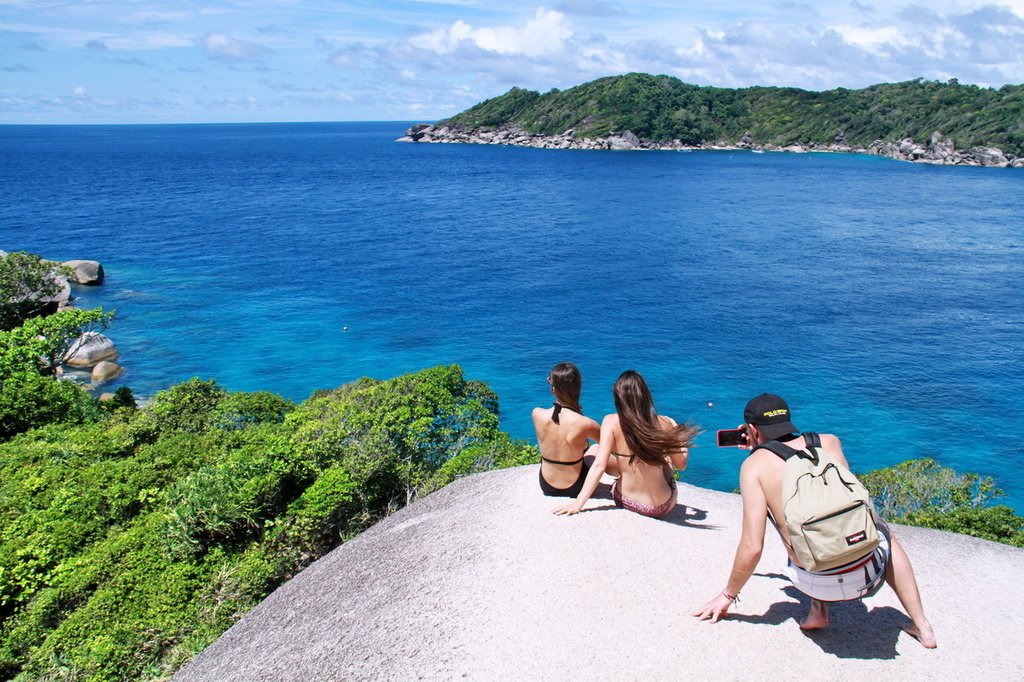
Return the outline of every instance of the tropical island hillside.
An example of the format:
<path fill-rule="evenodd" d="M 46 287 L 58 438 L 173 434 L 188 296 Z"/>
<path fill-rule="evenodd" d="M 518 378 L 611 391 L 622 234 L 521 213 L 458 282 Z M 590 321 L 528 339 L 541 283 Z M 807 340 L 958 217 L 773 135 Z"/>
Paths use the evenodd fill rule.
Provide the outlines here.
<path fill-rule="evenodd" d="M 634 73 L 598 79 L 563 91 L 555 89 L 543 94 L 518 87 L 431 126 L 415 126 L 408 132 L 410 140 L 513 143 L 546 146 L 597 148 L 686 148 L 716 146 L 780 149 L 791 147 L 837 151 L 870 151 L 890 157 L 946 163 L 1024 166 L 1024 85 L 1008 85 L 995 89 L 957 83 L 918 80 L 875 85 L 857 90 L 842 88 L 820 92 L 780 87 L 720 88 L 688 84 L 670 76 Z"/>

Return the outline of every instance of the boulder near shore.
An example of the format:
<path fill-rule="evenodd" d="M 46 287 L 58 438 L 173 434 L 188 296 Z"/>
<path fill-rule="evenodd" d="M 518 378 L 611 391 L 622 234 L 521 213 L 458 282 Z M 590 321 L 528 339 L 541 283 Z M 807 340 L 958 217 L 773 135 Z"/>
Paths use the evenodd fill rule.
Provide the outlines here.
<path fill-rule="evenodd" d="M 71 280 L 79 284 L 88 285 L 98 285 L 103 282 L 105 275 L 103 267 L 99 262 L 91 260 L 69 260 L 61 264 L 72 269 Z"/>
<path fill-rule="evenodd" d="M 908 620 L 888 586 L 872 599 L 833 605 L 831 629 L 807 635 L 797 627 L 809 603 L 781 574 L 786 557 L 777 537 L 768 537 L 762 561 L 727 619 L 714 625 L 688 615 L 724 587 L 740 531 L 740 496 L 680 484 L 676 509 L 664 520 L 648 519 L 614 507 L 605 484 L 577 517 L 556 517 L 549 512 L 560 501 L 539 494 L 536 465 L 468 476 L 394 514 L 322 558 L 273 593 L 173 677 L 179 681 L 282 680 L 661 680 L 672 679 L 755 680 L 1024 680 L 1020 640 L 1024 630 L 1024 550 L 961 535 L 926 529 L 893 526 L 913 562 L 926 610 L 938 636 L 939 648 L 929 651 L 900 629 Z"/>
<path fill-rule="evenodd" d="M 71 343 L 64 357 L 64 363 L 70 367 L 79 368 L 92 367 L 105 360 L 114 360 L 118 358 L 119 353 L 113 342 L 108 337 L 98 332 L 90 331 L 84 333 Z"/>

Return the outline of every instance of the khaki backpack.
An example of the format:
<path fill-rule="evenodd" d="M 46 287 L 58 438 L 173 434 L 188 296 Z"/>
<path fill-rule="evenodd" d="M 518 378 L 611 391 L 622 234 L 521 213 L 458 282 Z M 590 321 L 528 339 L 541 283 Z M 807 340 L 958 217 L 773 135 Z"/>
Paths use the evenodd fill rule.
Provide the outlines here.
<path fill-rule="evenodd" d="M 798 451 L 778 441 L 768 441 L 757 447 L 767 449 L 785 460 L 782 501 L 789 541 L 801 566 L 808 571 L 817 572 L 838 567 L 859 559 L 875 549 L 880 544 L 869 492 L 847 468 L 839 464 L 827 453 L 819 450 L 821 442 L 817 433 L 807 432 L 802 434 L 806 442 L 806 450 Z"/>

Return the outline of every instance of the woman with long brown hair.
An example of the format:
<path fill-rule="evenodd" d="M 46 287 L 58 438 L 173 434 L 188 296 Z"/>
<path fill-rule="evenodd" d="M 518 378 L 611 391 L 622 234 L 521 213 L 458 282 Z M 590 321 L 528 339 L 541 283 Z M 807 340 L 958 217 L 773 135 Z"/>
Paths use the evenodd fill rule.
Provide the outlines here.
<path fill-rule="evenodd" d="M 584 485 L 594 454 L 588 451 L 590 440 L 597 440 L 600 434 L 600 428 L 596 421 L 583 415 L 580 400 L 582 381 L 580 371 L 573 363 L 563 362 L 555 366 L 548 375 L 548 383 L 555 400 L 551 408 L 538 407 L 533 410 L 532 416 L 542 460 L 539 477 L 540 487 L 545 495 L 571 497 L 577 496 Z"/>
<path fill-rule="evenodd" d="M 644 378 L 634 370 L 628 370 L 620 375 L 613 388 L 616 413 L 607 415 L 601 424 L 598 450 L 586 480 L 576 500 L 554 510 L 554 514 L 569 515 L 578 513 L 595 490 L 603 473 L 618 477 L 612 487 L 613 498 L 617 506 L 649 517 L 660 518 L 670 513 L 676 503 L 675 470 L 685 470 L 688 458 L 688 448 L 699 429 L 691 425 L 680 425 L 670 418 L 657 414 L 651 393 Z"/>

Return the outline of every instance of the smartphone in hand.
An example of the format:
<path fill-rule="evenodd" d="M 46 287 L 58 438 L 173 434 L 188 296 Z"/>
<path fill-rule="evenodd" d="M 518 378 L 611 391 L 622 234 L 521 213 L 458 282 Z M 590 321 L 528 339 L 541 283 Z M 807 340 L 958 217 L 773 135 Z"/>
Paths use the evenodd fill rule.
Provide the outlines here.
<path fill-rule="evenodd" d="M 726 429 L 717 431 L 717 443 L 718 447 L 734 447 L 747 444 L 747 437 L 744 429 Z"/>

